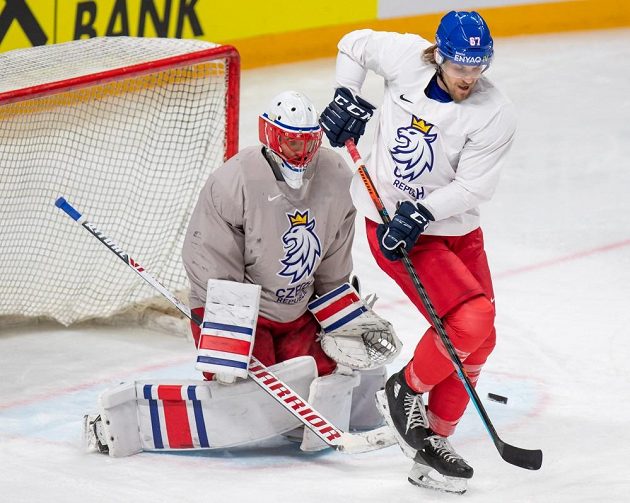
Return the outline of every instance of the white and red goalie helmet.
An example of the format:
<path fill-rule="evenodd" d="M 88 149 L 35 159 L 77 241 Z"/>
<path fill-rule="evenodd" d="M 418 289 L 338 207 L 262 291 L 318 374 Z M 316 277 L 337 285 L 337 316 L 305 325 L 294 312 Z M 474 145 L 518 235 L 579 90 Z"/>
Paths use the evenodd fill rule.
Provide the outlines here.
<path fill-rule="evenodd" d="M 305 168 L 312 159 L 321 145 L 322 135 L 322 130 L 318 122 L 318 114 L 313 104 L 304 94 L 294 91 L 286 91 L 279 94 L 272 99 L 266 111 L 259 116 L 259 138 L 262 143 L 269 148 L 290 165 L 299 168 Z"/>

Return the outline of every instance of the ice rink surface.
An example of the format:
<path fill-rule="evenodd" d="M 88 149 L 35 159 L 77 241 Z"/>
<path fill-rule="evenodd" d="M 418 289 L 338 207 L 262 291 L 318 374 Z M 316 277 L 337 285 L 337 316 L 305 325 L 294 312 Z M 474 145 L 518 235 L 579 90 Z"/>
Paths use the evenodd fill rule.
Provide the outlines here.
<path fill-rule="evenodd" d="M 630 442 L 630 316 L 628 307 L 630 278 L 630 64 L 630 29 L 496 40 L 496 60 L 488 74 L 514 102 L 519 114 L 518 137 L 493 201 L 482 206 L 482 222 L 496 290 L 498 342 L 477 388 L 502 440 L 520 447 L 543 449 L 543 468 L 535 473 L 508 465 L 499 456 L 473 408 L 469 407 L 451 443 L 476 468 L 462 502 L 624 502 L 630 499 L 630 470 L 627 465 Z M 117 459 L 82 452 L 80 439 L 82 414 L 93 409 L 99 392 L 119 382 L 152 377 L 180 379 L 193 378 L 193 344 L 184 338 L 140 329 L 91 328 L 38 327 L 0 329 L 0 502 L 224 502 L 245 500 L 263 502 L 405 502 L 454 501 L 455 496 L 412 487 L 405 479 L 411 463 L 396 446 L 372 453 L 350 456 L 330 451 L 310 455 L 283 441 L 256 449 L 190 454 L 143 454 Z M 321 110 L 333 95 L 334 59 L 243 72 L 240 146 L 257 144 L 257 117 L 273 94 L 292 88 L 306 92 Z M 380 294 L 376 310 L 392 321 L 406 347 L 390 370 L 398 370 L 408 359 L 427 324 L 372 261 L 359 220 L 353 257 L 365 291 Z M 363 92 L 366 98 L 378 103 L 382 84 L 371 76 Z M 486 400 L 489 391 L 509 397 L 507 406 Z M 359 144 L 365 151 L 371 132 Z M 112 255 L 112 267 L 125 267 Z"/>

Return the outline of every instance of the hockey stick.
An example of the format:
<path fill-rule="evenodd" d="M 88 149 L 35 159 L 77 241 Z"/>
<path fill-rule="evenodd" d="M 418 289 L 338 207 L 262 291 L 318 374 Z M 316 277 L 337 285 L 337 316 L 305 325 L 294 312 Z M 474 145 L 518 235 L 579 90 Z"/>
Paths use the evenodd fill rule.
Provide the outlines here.
<path fill-rule="evenodd" d="M 500 439 L 464 369 L 462 364 L 445 330 L 441 319 L 438 315 L 421 282 L 405 248 L 400 248 L 403 263 L 418 293 L 425 308 L 429 314 L 431 321 L 450 357 L 457 373 L 502 458 L 507 462 L 520 467 L 532 470 L 538 470 L 542 463 L 542 451 L 519 448 L 506 443 Z M 391 219 L 384 205 L 361 157 L 352 138 L 345 145 L 374 204 L 383 222 L 388 225 Z"/>
<path fill-rule="evenodd" d="M 342 452 L 352 454 L 366 452 L 383 448 L 396 443 L 387 425 L 370 431 L 355 434 L 339 430 L 321 414 L 312 407 L 286 384 L 280 380 L 266 367 L 252 355 L 248 372 L 251 378 L 267 393 L 328 445 Z M 193 313 L 188 306 L 175 297 L 172 293 L 114 242 L 100 231 L 62 197 L 56 200 L 55 205 L 83 227 L 108 248 L 150 285 L 158 291 L 184 315 L 198 325 L 202 325 L 203 320 Z"/>

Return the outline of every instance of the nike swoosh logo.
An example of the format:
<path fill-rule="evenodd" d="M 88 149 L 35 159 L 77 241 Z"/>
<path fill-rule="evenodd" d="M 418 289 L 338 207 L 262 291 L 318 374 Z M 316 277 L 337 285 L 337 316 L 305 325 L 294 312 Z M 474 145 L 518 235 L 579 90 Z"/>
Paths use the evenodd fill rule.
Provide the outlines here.
<path fill-rule="evenodd" d="M 271 202 L 278 198 L 282 196 L 282 194 L 276 194 L 278 195 L 271 197 L 273 196 L 268 196 L 268 201 Z"/>
<path fill-rule="evenodd" d="M 401 94 L 400 97 L 401 100 L 409 103 L 414 103 L 403 96 L 405 95 L 403 94 Z"/>

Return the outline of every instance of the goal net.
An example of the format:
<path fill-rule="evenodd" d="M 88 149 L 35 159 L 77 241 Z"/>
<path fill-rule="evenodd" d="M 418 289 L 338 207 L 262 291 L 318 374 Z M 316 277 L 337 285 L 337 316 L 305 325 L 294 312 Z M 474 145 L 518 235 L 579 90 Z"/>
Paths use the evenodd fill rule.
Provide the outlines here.
<path fill-rule="evenodd" d="M 188 284 L 180 257 L 186 227 L 198 194 L 210 172 L 238 150 L 239 57 L 234 48 L 193 40 L 118 37 L 91 39 L 0 53 L 0 313 L 0 321 L 35 317 L 53 319 L 65 325 L 96 318 L 106 318 L 155 298 L 157 294 L 112 253 L 54 206 L 56 198 L 63 196 L 101 230 L 122 247 L 173 292 L 183 292 Z"/>

